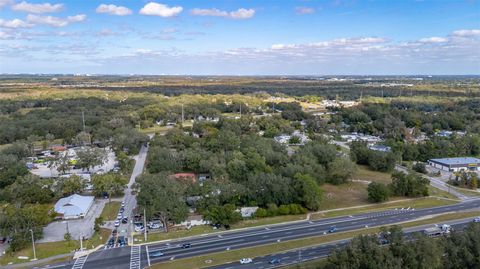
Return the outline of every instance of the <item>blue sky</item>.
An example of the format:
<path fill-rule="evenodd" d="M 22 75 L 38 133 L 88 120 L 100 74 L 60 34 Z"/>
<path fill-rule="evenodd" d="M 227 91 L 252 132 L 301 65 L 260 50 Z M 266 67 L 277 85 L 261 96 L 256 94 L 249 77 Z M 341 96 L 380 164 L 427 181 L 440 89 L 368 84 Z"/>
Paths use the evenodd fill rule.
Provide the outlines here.
<path fill-rule="evenodd" d="M 476 0 L 423 0 L 342 0 L 222 1 L 157 1 L 129 0 L 125 1 L 63 0 L 38 1 L 32 0 L 0 0 L 0 73 L 76 73 L 111 74 L 286 75 L 373 74 L 480 74 L 480 3 Z"/>

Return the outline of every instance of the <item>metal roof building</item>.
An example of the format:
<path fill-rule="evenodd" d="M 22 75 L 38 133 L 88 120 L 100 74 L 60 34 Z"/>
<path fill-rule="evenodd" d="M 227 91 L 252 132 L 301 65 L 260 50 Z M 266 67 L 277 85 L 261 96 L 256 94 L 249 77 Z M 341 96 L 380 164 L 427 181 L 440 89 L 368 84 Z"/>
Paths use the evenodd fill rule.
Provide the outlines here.
<path fill-rule="evenodd" d="M 83 196 L 76 194 L 74 194 L 68 197 L 62 198 L 55 204 L 54 210 L 57 214 L 61 215 L 63 219 L 68 219 L 83 218 L 87 213 L 93 204 L 94 200 L 94 196 Z"/>
<path fill-rule="evenodd" d="M 461 171 L 480 171 L 480 159 L 472 157 L 457 157 L 453 158 L 448 158 L 432 159 L 428 160 L 429 165 L 430 165 L 441 170 L 454 172 Z"/>

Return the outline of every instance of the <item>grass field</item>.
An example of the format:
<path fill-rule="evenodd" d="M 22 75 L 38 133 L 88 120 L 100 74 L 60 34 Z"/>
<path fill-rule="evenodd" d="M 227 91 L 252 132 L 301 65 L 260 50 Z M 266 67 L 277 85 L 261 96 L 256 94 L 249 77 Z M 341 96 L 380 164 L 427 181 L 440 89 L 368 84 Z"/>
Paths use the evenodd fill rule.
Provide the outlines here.
<path fill-rule="evenodd" d="M 150 267 L 154 269 L 199 268 L 209 267 L 230 262 L 234 262 L 245 257 L 256 257 L 280 252 L 293 249 L 306 247 L 325 243 L 338 240 L 351 238 L 357 235 L 364 234 L 370 234 L 378 232 L 380 230 L 379 226 L 374 228 L 371 228 L 338 233 L 319 236 L 302 239 L 294 240 L 248 248 L 230 251 L 226 251 L 189 258 L 182 259 L 156 264 Z M 449 220 L 458 219 L 477 216 L 480 212 L 476 211 L 472 212 L 453 213 L 427 219 L 400 224 L 404 228 L 436 223 Z"/>
<path fill-rule="evenodd" d="M 353 178 L 351 179 L 358 180 L 372 181 L 387 184 L 391 183 L 391 174 L 389 173 L 374 171 L 369 169 L 368 166 L 362 165 L 357 165 L 357 171 Z"/>
<path fill-rule="evenodd" d="M 426 198 L 408 199 L 410 200 L 393 201 L 385 203 L 377 204 L 371 204 L 366 206 L 355 208 L 340 210 L 325 212 L 319 212 L 311 214 L 311 219 L 319 219 L 324 218 L 335 217 L 345 215 L 349 215 L 361 213 L 370 212 L 380 211 L 397 208 L 407 208 L 409 207 L 418 209 L 423 208 L 439 206 L 453 204 L 458 203 L 455 201 L 442 199 L 431 197 L 424 197 Z"/>
<path fill-rule="evenodd" d="M 367 184 L 358 182 L 353 182 L 340 185 L 323 184 L 321 187 L 323 190 L 323 197 L 321 207 L 324 210 L 347 207 L 363 205 L 370 204 L 370 203 L 367 199 Z"/>
<path fill-rule="evenodd" d="M 119 211 L 121 204 L 121 203 L 117 201 L 114 201 L 106 203 L 100 216 L 101 217 L 102 217 L 104 221 L 108 221 L 115 220 Z"/>
<path fill-rule="evenodd" d="M 40 243 L 36 244 L 36 251 L 37 259 L 41 259 L 57 255 L 69 253 L 73 252 L 76 249 L 80 249 L 80 242 L 75 240 L 71 240 L 69 241 L 64 241 L 44 243 Z M 5 265 L 11 262 L 14 263 L 23 263 L 29 261 L 27 260 L 18 259 L 19 256 L 26 256 L 32 259 L 33 257 L 33 251 L 31 247 L 22 250 L 11 255 L 7 255 L 3 256 L 0 260 L 0 265 Z M 88 249 L 96 247 L 101 244 L 103 244 L 106 239 L 111 234 L 111 230 L 102 228 L 99 233 L 94 234 L 91 238 L 83 242 L 83 247 Z"/>

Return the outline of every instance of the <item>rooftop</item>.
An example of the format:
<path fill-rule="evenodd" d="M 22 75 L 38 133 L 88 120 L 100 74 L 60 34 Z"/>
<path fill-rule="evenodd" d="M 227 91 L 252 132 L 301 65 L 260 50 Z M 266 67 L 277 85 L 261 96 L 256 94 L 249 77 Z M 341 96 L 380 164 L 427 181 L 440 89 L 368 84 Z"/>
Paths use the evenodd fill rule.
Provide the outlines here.
<path fill-rule="evenodd" d="M 445 158 L 431 159 L 430 161 L 436 162 L 449 165 L 458 164 L 469 164 L 476 163 L 476 164 L 480 163 L 480 159 L 472 157 L 456 157 L 454 158 Z"/>

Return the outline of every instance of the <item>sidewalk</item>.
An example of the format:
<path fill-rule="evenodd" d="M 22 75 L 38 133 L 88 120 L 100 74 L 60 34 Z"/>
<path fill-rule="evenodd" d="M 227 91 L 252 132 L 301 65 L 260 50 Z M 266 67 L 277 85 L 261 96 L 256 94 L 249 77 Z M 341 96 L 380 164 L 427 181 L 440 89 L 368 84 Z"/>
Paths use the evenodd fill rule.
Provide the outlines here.
<path fill-rule="evenodd" d="M 73 257 L 73 253 L 68 253 L 64 254 L 61 254 L 49 257 L 44 259 L 33 261 L 18 264 L 6 265 L 5 267 L 1 267 L 6 269 L 23 268 L 31 268 L 36 266 L 40 266 L 48 263 L 55 260 L 69 257 Z"/>

